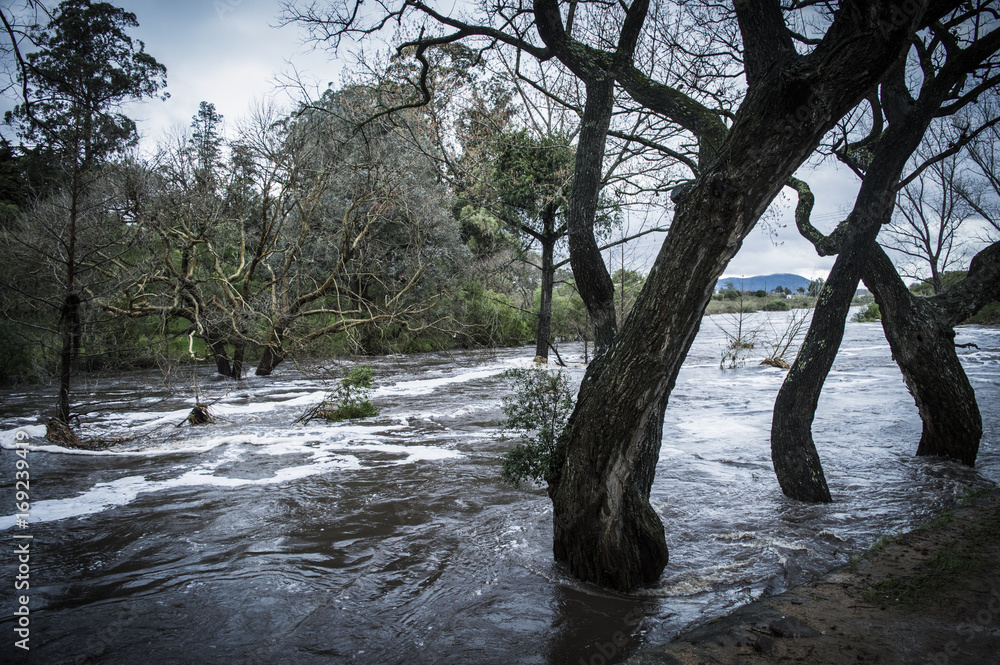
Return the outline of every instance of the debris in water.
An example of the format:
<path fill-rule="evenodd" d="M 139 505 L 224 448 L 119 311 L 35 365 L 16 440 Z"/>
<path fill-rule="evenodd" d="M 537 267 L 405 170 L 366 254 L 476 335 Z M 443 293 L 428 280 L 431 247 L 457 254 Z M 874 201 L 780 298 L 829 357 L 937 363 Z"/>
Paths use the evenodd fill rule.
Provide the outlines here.
<path fill-rule="evenodd" d="M 209 405 L 201 403 L 197 403 L 183 422 L 178 424 L 177 427 L 182 426 L 186 422 L 192 425 L 214 424 L 214 419 L 208 411 Z"/>

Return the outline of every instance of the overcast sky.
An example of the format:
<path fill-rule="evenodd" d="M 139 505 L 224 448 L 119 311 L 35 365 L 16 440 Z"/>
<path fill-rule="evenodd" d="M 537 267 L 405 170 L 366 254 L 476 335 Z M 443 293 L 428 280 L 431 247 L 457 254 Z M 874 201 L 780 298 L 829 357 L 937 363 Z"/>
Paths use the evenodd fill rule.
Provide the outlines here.
<path fill-rule="evenodd" d="M 128 110 L 137 119 L 146 144 L 169 133 L 187 128 L 201 101 L 211 102 L 230 124 L 246 115 L 254 102 L 276 96 L 282 104 L 290 99 L 277 83 L 295 71 L 321 88 L 339 81 L 342 63 L 333 61 L 328 53 L 304 46 L 296 26 L 277 28 L 279 5 L 273 0 L 119 0 L 115 3 L 136 14 L 141 27 L 132 34 L 144 42 L 147 51 L 168 68 L 168 101 L 147 101 Z M 833 262 L 831 258 L 822 258 L 796 233 L 792 219 L 795 200 L 791 190 L 786 189 L 787 198 L 775 223 L 759 226 L 748 236 L 740 253 L 730 264 L 725 276 L 748 276 L 786 272 L 813 278 L 826 275 Z M 833 222 L 851 203 L 858 186 L 848 171 L 827 165 L 818 169 L 809 166 L 801 168 L 798 175 L 809 182 L 816 196 L 815 220 Z M 654 258 L 662 236 L 635 241 L 626 254 L 626 266 L 646 271 Z M 620 254 L 610 259 L 612 271 L 620 267 Z"/>

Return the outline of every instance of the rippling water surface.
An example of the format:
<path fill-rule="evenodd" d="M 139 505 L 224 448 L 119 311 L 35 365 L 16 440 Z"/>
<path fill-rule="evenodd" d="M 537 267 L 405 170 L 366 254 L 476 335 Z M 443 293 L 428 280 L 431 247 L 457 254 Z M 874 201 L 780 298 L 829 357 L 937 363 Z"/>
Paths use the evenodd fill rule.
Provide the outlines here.
<path fill-rule="evenodd" d="M 345 424 L 293 424 L 306 408 L 320 401 L 336 375 L 317 368 L 285 368 L 272 377 L 235 384 L 212 377 L 207 369 L 164 377 L 145 372 L 82 378 L 77 398 L 87 406 L 86 428 L 133 439 L 104 454 L 71 453 L 45 443 L 41 417 L 53 400 L 51 389 L 22 388 L 0 392 L 0 442 L 9 449 L 17 430 L 31 434 L 31 522 L 19 530 L 12 515 L 15 455 L 10 449 L 0 452 L 3 542 L 11 544 L 14 534 L 31 534 L 31 652 L 12 647 L 14 555 L 1 555 L 0 653 L 32 663 L 542 663 L 617 662 L 640 647 L 668 639 L 689 624 L 719 615 L 761 594 L 777 592 L 840 564 L 884 534 L 905 530 L 972 489 L 1000 480 L 1000 329 L 961 327 L 958 340 L 979 346 L 960 350 L 984 412 L 985 432 L 978 469 L 913 457 L 921 424 L 878 324 L 851 324 L 822 398 L 814 430 L 835 503 L 805 506 L 782 497 L 770 466 L 768 434 L 773 400 L 785 373 L 754 364 L 728 372 L 718 368 L 723 335 L 709 318 L 699 335 L 671 398 L 652 500 L 665 525 L 671 560 L 659 584 L 625 596 L 575 582 L 551 561 L 551 508 L 543 490 L 505 487 L 496 476 L 503 445 L 495 440 L 504 369 L 529 365 L 531 349 L 431 354 L 375 358 L 379 418 Z M 177 427 L 193 404 L 196 390 L 214 405 L 215 425 Z M 578 383 L 584 370 L 567 370 Z"/>

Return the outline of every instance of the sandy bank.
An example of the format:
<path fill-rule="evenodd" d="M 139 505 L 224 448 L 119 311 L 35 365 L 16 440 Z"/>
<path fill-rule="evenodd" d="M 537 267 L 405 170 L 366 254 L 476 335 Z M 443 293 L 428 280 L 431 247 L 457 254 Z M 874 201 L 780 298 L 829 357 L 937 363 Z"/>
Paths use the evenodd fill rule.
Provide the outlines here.
<path fill-rule="evenodd" d="M 782 594 L 760 599 L 702 627 L 684 633 L 667 645 L 643 650 L 625 662 L 629 665 L 760 664 L 803 662 L 808 664 L 885 663 L 912 665 L 1000 665 L 1000 491 L 994 491 L 938 516 L 934 521 L 904 535 L 881 541 L 851 564 Z"/>

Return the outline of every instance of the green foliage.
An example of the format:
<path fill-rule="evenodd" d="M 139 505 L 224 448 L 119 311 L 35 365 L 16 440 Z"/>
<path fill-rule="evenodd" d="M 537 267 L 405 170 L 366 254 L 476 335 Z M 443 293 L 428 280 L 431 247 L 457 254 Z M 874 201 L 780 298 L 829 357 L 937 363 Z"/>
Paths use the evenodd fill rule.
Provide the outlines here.
<path fill-rule="evenodd" d="M 825 284 L 825 280 L 823 278 L 819 278 L 815 280 L 810 282 L 808 286 L 807 293 L 810 296 L 814 297 L 818 297 L 819 293 Z"/>
<path fill-rule="evenodd" d="M 786 300 L 771 300 L 765 304 L 762 308 L 765 311 L 790 311 L 790 306 Z"/>
<path fill-rule="evenodd" d="M 735 301 L 740 298 L 741 292 L 735 289 L 728 289 L 728 288 L 721 291 L 718 295 L 721 296 L 721 299 L 727 301 Z"/>
<path fill-rule="evenodd" d="M 940 275 L 941 287 L 941 292 L 947 291 L 957 284 L 964 280 L 967 275 L 967 271 L 949 271 Z M 910 292 L 917 296 L 928 297 L 935 295 L 935 287 L 932 280 L 929 279 L 914 283 L 910 287 Z"/>
<path fill-rule="evenodd" d="M 478 282 L 468 282 L 462 290 L 465 324 L 461 337 L 462 345 L 468 347 L 509 346 L 521 344 L 532 336 L 531 324 L 508 296 L 486 289 Z"/>
<path fill-rule="evenodd" d="M 507 230 L 502 221 L 484 208 L 471 205 L 464 205 L 458 213 L 461 238 L 472 254 L 478 258 L 488 257 L 496 253 L 505 247 L 513 247 L 517 245 L 517 238 Z"/>
<path fill-rule="evenodd" d="M 1000 302 L 995 301 L 986 305 L 977 313 L 964 322 L 970 324 L 989 325 L 996 325 L 1000 324 Z"/>
<path fill-rule="evenodd" d="M 876 322 L 881 321 L 881 316 L 878 304 L 873 302 L 874 303 L 869 304 L 867 308 L 859 312 L 852 317 L 852 321 L 857 322 Z"/>
<path fill-rule="evenodd" d="M 567 280 L 557 284 L 553 292 L 551 330 L 552 337 L 558 339 L 589 340 L 591 336 L 591 327 L 588 313 L 570 273 Z"/>
<path fill-rule="evenodd" d="M 500 133 L 494 140 L 494 187 L 498 190 L 501 216 L 505 218 L 532 221 L 542 216 L 542 210 L 551 205 L 558 208 L 564 204 L 574 164 L 574 151 L 565 137 L 554 135 L 537 136 L 525 129 Z"/>
<path fill-rule="evenodd" d="M 573 409 L 575 398 L 562 371 L 550 372 L 538 367 L 527 369 L 516 369 L 503 373 L 505 378 L 512 380 L 513 393 L 502 401 L 502 410 L 507 419 L 501 424 L 503 440 L 513 439 L 514 443 L 502 456 L 501 479 L 515 486 L 528 479 L 538 483 L 550 481 L 558 473 L 562 458 L 560 453 L 568 419 Z"/>
<path fill-rule="evenodd" d="M 127 30 L 138 26 L 136 15 L 107 3 L 92 3 L 88 0 L 64 0 L 47 27 L 34 31 L 32 39 L 40 48 L 26 56 L 31 74 L 26 84 L 30 90 L 31 108 L 24 103 L 6 114 L 7 121 L 17 123 L 20 132 L 28 141 L 51 147 L 83 168 L 90 167 L 135 141 L 137 129 L 133 120 L 118 111 L 123 102 L 155 96 L 166 83 L 166 69 L 144 50 L 144 45 L 127 34 Z"/>
<path fill-rule="evenodd" d="M 333 422 L 366 418 L 377 416 L 379 411 L 370 401 L 374 383 L 374 368 L 369 365 L 360 365 L 355 367 L 342 379 L 338 388 L 319 404 L 311 409 L 301 418 L 299 422 L 307 422 L 313 419 L 320 418 Z"/>
<path fill-rule="evenodd" d="M 766 290 L 760 289 L 755 291 L 751 294 L 755 297 L 760 298 L 766 298 L 768 294 Z"/>

